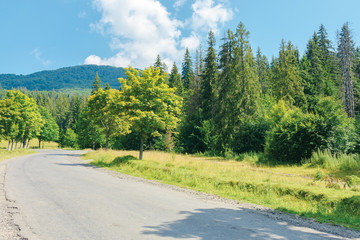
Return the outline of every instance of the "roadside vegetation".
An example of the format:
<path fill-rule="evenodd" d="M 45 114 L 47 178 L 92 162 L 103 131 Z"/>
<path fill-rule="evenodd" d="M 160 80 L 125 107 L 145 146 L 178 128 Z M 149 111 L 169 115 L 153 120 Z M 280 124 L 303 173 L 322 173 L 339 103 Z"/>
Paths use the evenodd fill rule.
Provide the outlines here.
<path fill-rule="evenodd" d="M 38 141 L 36 140 L 31 140 L 29 146 L 30 144 L 30 148 L 28 149 L 16 149 L 12 151 L 7 151 L 8 143 L 4 141 L 0 141 L 0 162 L 5 160 L 21 156 L 31 154 L 33 154 L 37 152 L 33 149 L 37 149 L 38 147 Z M 44 142 L 41 144 L 41 148 L 44 149 L 57 149 L 58 147 L 58 143 L 54 142 Z"/>
<path fill-rule="evenodd" d="M 270 165 L 262 160 L 260 154 L 247 154 L 237 155 L 235 159 L 230 158 L 209 157 L 150 151 L 144 152 L 144 160 L 138 160 L 136 151 L 106 151 L 101 150 L 90 152 L 84 155 L 84 159 L 92 159 L 91 164 L 110 169 L 123 173 L 199 191 L 213 194 L 223 197 L 267 206 L 278 210 L 296 214 L 323 222 L 333 223 L 360 230 L 360 185 L 359 170 L 360 162 L 357 158 L 352 164 L 357 164 L 357 170 L 342 168 L 348 164 L 350 156 L 332 157 L 328 162 L 338 162 L 330 168 L 323 168 L 322 163 L 316 162 L 318 157 L 327 159 L 329 153 L 320 153 L 307 163 L 300 165 Z"/>

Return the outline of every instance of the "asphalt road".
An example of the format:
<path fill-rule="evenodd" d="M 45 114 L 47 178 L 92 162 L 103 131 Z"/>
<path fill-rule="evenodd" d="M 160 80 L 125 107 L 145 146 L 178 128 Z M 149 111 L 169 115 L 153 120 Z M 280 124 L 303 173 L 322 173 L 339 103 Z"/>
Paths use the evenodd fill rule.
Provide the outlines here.
<path fill-rule="evenodd" d="M 61 239 L 104 239 L 108 240 L 123 239 L 247 239 L 343 239 L 340 237 L 306 227 L 296 226 L 291 223 L 268 216 L 260 211 L 246 208 L 217 200 L 212 200 L 184 191 L 179 191 L 156 184 L 149 183 L 145 181 L 137 181 L 131 178 L 113 176 L 106 172 L 86 164 L 82 164 L 75 160 L 81 152 L 58 150 L 44 150 L 37 154 L 23 157 L 12 160 L 7 163 L 5 186 L 6 195 L 13 201 L 19 211 L 18 224 L 22 231 L 22 235 L 30 239 L 42 239 L 46 240 Z"/>

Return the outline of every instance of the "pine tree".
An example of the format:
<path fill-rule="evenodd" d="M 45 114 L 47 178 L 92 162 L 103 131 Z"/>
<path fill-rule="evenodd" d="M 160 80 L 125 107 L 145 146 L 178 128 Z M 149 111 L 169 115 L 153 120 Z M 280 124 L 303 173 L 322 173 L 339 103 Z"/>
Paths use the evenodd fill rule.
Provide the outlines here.
<path fill-rule="evenodd" d="M 338 35 L 338 55 L 340 62 L 340 68 L 341 74 L 343 81 L 343 89 L 344 93 L 343 94 L 345 108 L 345 112 L 349 115 L 347 116 L 354 118 L 355 116 L 354 95 L 352 75 L 352 67 L 354 59 L 354 49 L 355 51 L 354 45 L 348 23 L 345 23 L 342 28 L 340 33 Z"/>
<path fill-rule="evenodd" d="M 91 95 L 95 94 L 101 87 L 101 81 L 98 75 L 98 74 L 97 72 L 92 86 L 92 88 Z"/>
<path fill-rule="evenodd" d="M 215 37 L 212 31 L 210 30 L 208 38 L 208 46 L 207 53 L 206 57 L 204 61 L 204 68 L 202 76 L 200 101 L 203 114 L 203 120 L 214 120 L 214 116 L 215 112 L 214 113 L 215 95 L 215 84 L 217 77 L 217 62 L 215 48 Z"/>

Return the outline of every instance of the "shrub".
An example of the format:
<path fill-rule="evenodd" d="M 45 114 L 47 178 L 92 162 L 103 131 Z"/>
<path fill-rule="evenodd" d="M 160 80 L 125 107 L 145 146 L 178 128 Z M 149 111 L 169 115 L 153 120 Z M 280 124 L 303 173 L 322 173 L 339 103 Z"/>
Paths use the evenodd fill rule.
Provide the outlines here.
<path fill-rule="evenodd" d="M 270 115 L 270 121 L 273 127 L 268 132 L 266 137 L 265 154 L 270 159 L 277 161 L 291 163 L 300 163 L 302 159 L 310 158 L 313 152 L 317 149 L 324 150 L 328 149 L 333 153 L 346 153 L 353 152 L 355 148 L 355 143 L 356 137 L 354 124 L 354 120 L 349 118 L 344 114 L 340 103 L 330 97 L 326 97 L 319 100 L 316 110 L 312 113 L 304 113 L 299 108 L 287 106 L 284 101 L 279 101 L 273 108 Z"/>

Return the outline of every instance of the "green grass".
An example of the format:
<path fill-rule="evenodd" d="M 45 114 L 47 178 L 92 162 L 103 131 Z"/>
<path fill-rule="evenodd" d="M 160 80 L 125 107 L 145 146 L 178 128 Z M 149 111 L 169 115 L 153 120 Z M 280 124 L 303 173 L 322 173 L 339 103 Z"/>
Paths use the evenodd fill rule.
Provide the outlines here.
<path fill-rule="evenodd" d="M 257 204 L 315 219 L 321 222 L 326 222 L 338 224 L 360 230 L 360 185 L 344 188 L 342 179 L 332 179 L 333 185 L 329 184 L 328 180 L 321 178 L 316 178 L 317 175 L 326 176 L 331 175 L 331 171 L 317 167 L 299 166 L 268 166 L 255 163 L 254 154 L 242 156 L 240 160 L 222 160 L 221 158 L 192 156 L 160 152 L 144 152 L 144 160 L 137 160 L 138 152 L 132 151 L 99 151 L 88 152 L 83 158 L 94 160 L 90 164 L 111 169 L 122 173 L 162 182 L 217 195 L 223 197 Z"/>
<path fill-rule="evenodd" d="M 20 149 L 12 151 L 8 151 L 3 149 L 0 149 L 0 162 L 8 159 L 17 157 L 21 156 L 35 153 L 35 151 L 27 149 Z"/>
<path fill-rule="evenodd" d="M 21 156 L 35 153 L 34 148 L 38 148 L 38 141 L 36 140 L 31 140 L 30 143 L 30 149 L 18 149 L 11 151 L 7 151 L 8 143 L 9 142 L 4 141 L 0 141 L 0 161 L 3 161 L 8 159 L 17 157 Z M 58 148 L 58 144 L 54 142 L 46 142 L 42 143 L 42 148 L 47 149 L 54 149 Z"/>

